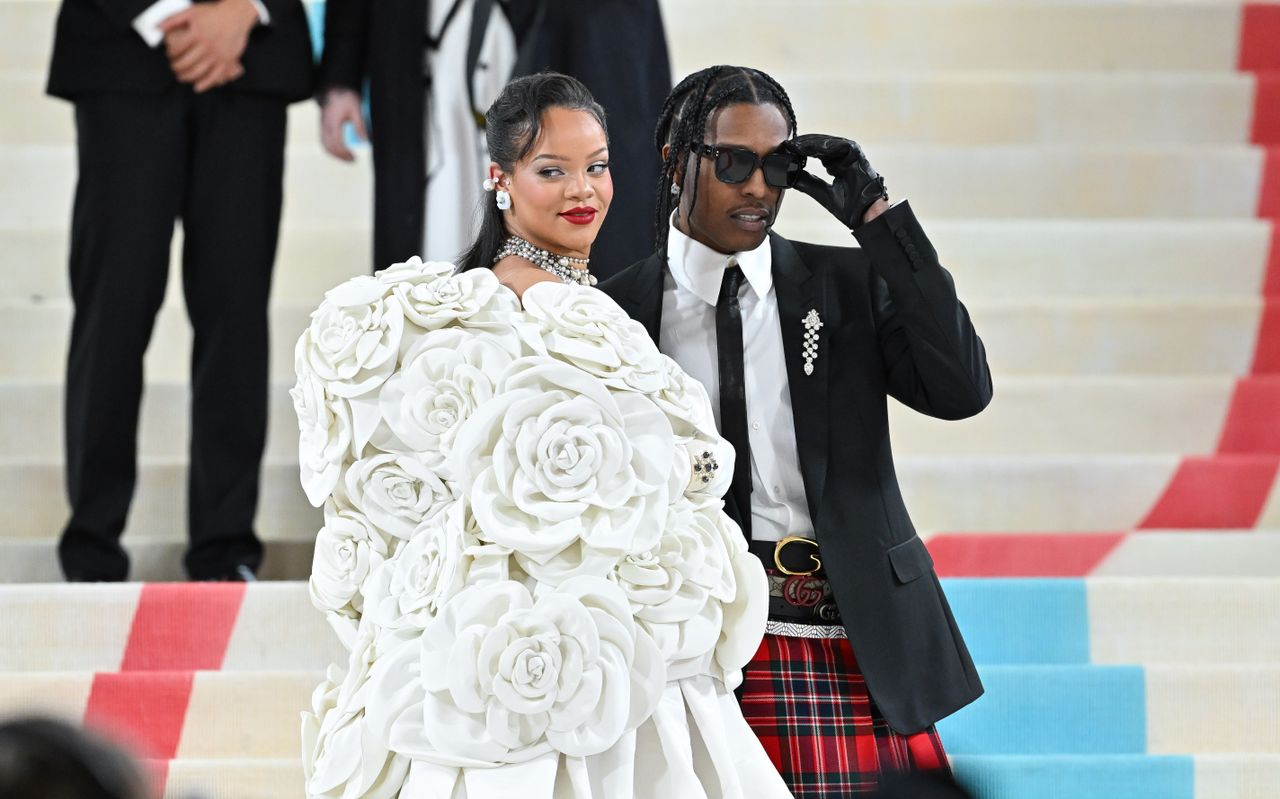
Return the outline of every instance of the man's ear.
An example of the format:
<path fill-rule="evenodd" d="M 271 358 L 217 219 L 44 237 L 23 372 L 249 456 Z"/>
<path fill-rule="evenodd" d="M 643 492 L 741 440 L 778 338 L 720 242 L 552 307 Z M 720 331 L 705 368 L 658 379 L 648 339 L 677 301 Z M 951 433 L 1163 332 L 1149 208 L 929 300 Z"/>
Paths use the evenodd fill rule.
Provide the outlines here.
<path fill-rule="evenodd" d="M 677 163 L 674 168 L 673 179 L 674 184 L 683 188 L 684 163 Z M 668 142 L 661 147 L 661 157 L 664 163 L 670 157 L 671 146 Z"/>

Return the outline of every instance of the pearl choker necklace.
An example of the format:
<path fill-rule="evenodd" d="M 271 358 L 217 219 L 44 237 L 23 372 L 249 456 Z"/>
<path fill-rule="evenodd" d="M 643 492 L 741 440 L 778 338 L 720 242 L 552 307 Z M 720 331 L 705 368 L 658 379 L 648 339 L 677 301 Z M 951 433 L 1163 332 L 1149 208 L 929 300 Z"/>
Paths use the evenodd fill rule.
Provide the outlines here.
<path fill-rule="evenodd" d="M 566 283 L 574 283 L 586 286 L 594 286 L 597 282 L 596 277 L 590 274 L 587 268 L 590 260 L 558 255 L 536 246 L 518 236 L 510 236 L 493 259 L 493 264 L 508 256 L 516 256 L 528 261 L 537 267 L 557 277 Z M 576 269 L 574 265 L 582 266 Z"/>

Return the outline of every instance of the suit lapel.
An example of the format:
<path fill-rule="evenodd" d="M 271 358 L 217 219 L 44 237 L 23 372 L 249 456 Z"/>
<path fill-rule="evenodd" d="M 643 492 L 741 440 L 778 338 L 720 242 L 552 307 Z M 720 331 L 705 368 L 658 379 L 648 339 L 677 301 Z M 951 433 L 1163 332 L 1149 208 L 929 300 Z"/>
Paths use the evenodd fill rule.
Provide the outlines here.
<path fill-rule="evenodd" d="M 625 293 L 628 306 L 624 308 L 632 317 L 643 324 L 655 344 L 659 343 L 659 334 L 661 323 L 663 274 L 664 260 L 658 252 L 638 264 L 632 283 Z"/>
<path fill-rule="evenodd" d="M 805 374 L 803 348 L 805 330 L 803 320 L 810 310 L 815 310 L 823 320 L 827 319 L 825 281 L 804 264 L 792 244 L 780 236 L 771 233 L 772 270 L 777 299 L 790 395 L 792 403 L 797 450 L 811 518 L 816 525 L 826 478 L 829 441 L 829 410 L 827 400 L 830 354 L 830 335 L 828 330 L 820 330 L 818 353 L 813 362 L 814 370 L 811 375 Z"/>

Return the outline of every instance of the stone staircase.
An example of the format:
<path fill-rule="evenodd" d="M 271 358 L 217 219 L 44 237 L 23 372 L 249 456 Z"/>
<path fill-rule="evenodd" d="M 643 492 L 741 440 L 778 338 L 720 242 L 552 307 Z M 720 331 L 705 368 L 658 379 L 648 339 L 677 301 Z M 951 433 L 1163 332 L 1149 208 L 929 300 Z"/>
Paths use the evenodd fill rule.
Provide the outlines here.
<path fill-rule="evenodd" d="M 858 4 L 829 0 L 663 0 L 676 75 L 718 62 L 758 65 L 788 86 L 803 130 L 849 134 L 863 143 L 896 197 L 909 197 L 951 271 L 987 345 L 997 386 L 994 404 L 975 420 L 945 424 L 893 407 L 892 423 L 902 484 L 989 689 L 986 698 L 940 725 L 957 770 L 984 798 L 1270 799 L 1280 777 L 1280 310 L 1280 5 L 1214 0 L 870 0 Z M 53 546 L 66 513 L 61 479 L 61 382 L 70 311 L 65 281 L 67 230 L 75 168 L 70 107 L 40 95 L 56 0 L 0 0 L 0 408 L 0 584 L 0 708 L 44 710 L 123 734 L 148 759 L 168 796 L 250 799 L 299 795 L 298 714 L 337 646 L 303 587 L 318 517 L 299 492 L 290 387 L 293 342 L 324 289 L 368 267 L 370 199 L 367 158 L 352 168 L 320 154 L 314 105 L 291 110 L 285 215 L 274 300 L 272 421 L 259 526 L 269 548 L 263 576 L 284 582 L 243 587 L 154 585 L 181 578 L 189 337 L 176 273 L 148 356 L 139 489 L 125 538 L 140 586 L 60 586 Z M 797 239 L 846 244 L 850 238 L 806 197 L 790 197 L 779 230 Z"/>

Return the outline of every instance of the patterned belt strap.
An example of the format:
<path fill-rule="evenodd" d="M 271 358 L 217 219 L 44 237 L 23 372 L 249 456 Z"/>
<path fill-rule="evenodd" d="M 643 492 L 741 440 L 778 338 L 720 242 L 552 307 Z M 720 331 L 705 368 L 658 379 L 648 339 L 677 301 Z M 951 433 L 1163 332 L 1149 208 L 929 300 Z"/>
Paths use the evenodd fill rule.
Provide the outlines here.
<path fill-rule="evenodd" d="M 826 625 L 799 623 L 773 619 L 769 619 L 766 623 L 765 634 L 792 637 L 822 639 L 844 639 L 848 637 L 844 627 L 837 625 Z"/>

